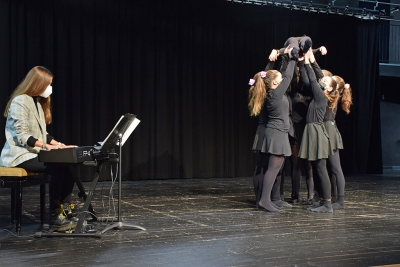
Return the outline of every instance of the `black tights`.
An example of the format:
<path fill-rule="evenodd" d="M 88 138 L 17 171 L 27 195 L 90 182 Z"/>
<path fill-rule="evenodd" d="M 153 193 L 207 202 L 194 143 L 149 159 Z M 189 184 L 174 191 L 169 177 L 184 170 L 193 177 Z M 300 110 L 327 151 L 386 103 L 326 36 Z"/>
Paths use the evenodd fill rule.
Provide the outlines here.
<path fill-rule="evenodd" d="M 284 179 L 285 173 L 284 168 L 286 159 L 284 156 L 284 160 L 283 162 L 280 170 L 279 171 L 275 181 L 273 187 L 271 191 L 271 199 L 272 201 L 276 201 L 281 200 L 281 196 L 285 195 L 284 194 Z"/>
<path fill-rule="evenodd" d="M 332 174 L 331 177 L 332 188 L 333 194 L 335 197 L 340 196 L 344 196 L 345 183 L 345 179 L 343 173 L 340 162 L 339 150 L 335 150 L 333 155 L 329 156 L 328 158 L 328 162 L 330 166 Z"/>
<path fill-rule="evenodd" d="M 326 166 L 326 159 L 319 159 L 311 162 L 313 168 L 313 172 L 316 177 L 315 181 L 319 181 L 319 188 L 320 192 L 318 192 L 321 198 L 322 199 L 326 200 L 330 200 L 331 198 L 331 186 L 329 177 Z"/>
<path fill-rule="evenodd" d="M 299 158 L 299 149 L 298 145 L 292 146 L 291 167 L 292 188 L 291 199 L 300 199 L 300 192 L 302 172 L 302 167 L 304 167 L 305 171 L 306 180 L 308 193 L 308 199 L 312 198 L 314 194 L 314 185 L 312 168 L 311 164 L 308 160 Z"/>
<path fill-rule="evenodd" d="M 268 167 L 263 179 L 263 184 L 261 198 L 259 201 L 259 206 L 260 206 L 269 211 L 279 211 L 279 210 L 276 206 L 272 204 L 271 199 L 271 191 L 277 176 L 282 167 L 285 158 L 284 156 L 280 156 L 269 154 L 268 155 Z"/>
<path fill-rule="evenodd" d="M 256 197 L 256 203 L 257 207 L 259 205 L 259 201 L 261 198 L 263 185 L 264 175 L 268 167 L 268 154 L 259 152 L 257 155 L 257 163 L 255 171 L 253 177 L 253 182 L 254 190 Z"/>
<path fill-rule="evenodd" d="M 269 159 L 270 155 L 266 153 L 257 153 L 257 165 L 254 173 L 253 180 L 254 191 L 256 196 L 256 204 L 257 206 L 261 198 L 264 180 L 264 176 L 268 169 Z M 284 167 L 285 157 L 280 170 L 280 176 L 278 172 L 278 174 L 272 188 L 271 193 L 271 197 L 272 201 L 280 200 L 281 198 L 283 186 Z"/>
<path fill-rule="evenodd" d="M 69 168 L 63 165 L 46 165 L 42 162 L 39 162 L 37 157 L 36 157 L 18 165 L 18 166 L 32 172 L 38 172 L 45 173 L 46 177 L 50 178 L 49 185 L 49 208 L 51 212 L 52 212 L 59 208 L 61 203 L 70 203 L 73 189 L 74 185 L 74 181 Z"/>

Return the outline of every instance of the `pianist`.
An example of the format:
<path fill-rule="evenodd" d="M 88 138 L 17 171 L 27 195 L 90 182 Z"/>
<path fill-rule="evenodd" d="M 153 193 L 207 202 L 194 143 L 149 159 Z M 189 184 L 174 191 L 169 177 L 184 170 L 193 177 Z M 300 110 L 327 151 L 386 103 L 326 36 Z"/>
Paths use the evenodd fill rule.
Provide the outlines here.
<path fill-rule="evenodd" d="M 36 66 L 31 69 L 12 94 L 6 106 L 4 115 L 7 119 L 5 129 L 6 141 L 1 153 L 0 162 L 0 166 L 9 167 L 20 167 L 32 172 L 44 172 L 49 179 L 49 217 L 50 231 L 61 231 L 72 230 L 76 225 L 76 217 L 67 218 L 66 214 L 70 212 L 70 204 L 74 183 L 73 178 L 68 167 L 62 166 L 47 166 L 42 162 L 38 162 L 38 154 L 41 149 L 51 150 L 52 149 L 64 149 L 65 145 L 57 141 L 46 132 L 46 125 L 51 123 L 52 119 L 50 105 L 52 89 L 51 85 L 53 77 L 52 73 L 44 67 Z"/>

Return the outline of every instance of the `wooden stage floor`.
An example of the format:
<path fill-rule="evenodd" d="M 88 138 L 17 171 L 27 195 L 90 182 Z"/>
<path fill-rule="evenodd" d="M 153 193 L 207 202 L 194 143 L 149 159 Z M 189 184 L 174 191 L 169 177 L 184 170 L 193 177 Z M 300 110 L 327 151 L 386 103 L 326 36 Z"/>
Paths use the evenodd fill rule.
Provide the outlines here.
<path fill-rule="evenodd" d="M 39 210 L 39 187 L 25 188 L 24 195 L 22 233 L 15 236 L 14 226 L 10 225 L 10 189 L 0 189 L 0 266 L 178 266 L 203 267 L 232 266 L 289 266 L 293 267 L 324 266 L 399 266 L 400 260 L 400 173 L 393 173 L 379 176 L 348 176 L 346 186 L 346 209 L 329 214 L 315 214 L 306 210 L 307 206 L 295 205 L 278 213 L 264 212 L 255 208 L 251 178 L 179 179 L 123 182 L 122 193 L 122 208 L 123 222 L 144 226 L 146 231 L 124 227 L 119 230 L 112 229 L 102 234 L 101 238 L 85 237 L 33 237 L 36 232 L 46 232 L 46 227 L 40 229 Z M 93 204 L 97 214 L 103 216 L 113 215 L 117 205 L 117 183 L 111 191 L 111 182 L 107 181 L 97 184 Z M 290 182 L 287 176 L 285 186 L 285 193 L 289 198 Z M 106 224 L 99 223 L 93 226 L 101 230 Z M 114 193 L 115 202 L 110 201 L 110 191 Z M 305 198 L 306 191 L 303 179 L 302 192 Z M 84 183 L 85 187 L 89 187 L 91 183 Z M 74 197 L 80 207 L 80 200 Z"/>

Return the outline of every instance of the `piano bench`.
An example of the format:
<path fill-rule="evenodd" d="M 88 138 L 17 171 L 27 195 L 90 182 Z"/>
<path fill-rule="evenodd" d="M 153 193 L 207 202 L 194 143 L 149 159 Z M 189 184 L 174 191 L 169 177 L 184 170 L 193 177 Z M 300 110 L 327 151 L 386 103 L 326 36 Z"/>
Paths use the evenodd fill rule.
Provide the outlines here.
<path fill-rule="evenodd" d="M 38 185 L 40 185 L 40 213 L 41 225 L 44 225 L 45 217 L 45 207 L 46 185 L 46 179 L 44 173 L 35 173 L 27 172 L 25 169 L 17 167 L 0 167 L 0 188 L 11 188 L 11 223 L 14 224 L 15 222 L 16 230 L 16 234 L 21 232 L 22 204 L 22 197 L 23 187 Z"/>

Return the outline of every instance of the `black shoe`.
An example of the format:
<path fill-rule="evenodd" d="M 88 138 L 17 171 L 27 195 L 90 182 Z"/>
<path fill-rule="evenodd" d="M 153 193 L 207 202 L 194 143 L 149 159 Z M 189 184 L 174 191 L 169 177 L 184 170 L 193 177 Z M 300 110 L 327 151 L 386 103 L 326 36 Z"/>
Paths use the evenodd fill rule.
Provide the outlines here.
<path fill-rule="evenodd" d="M 332 204 L 332 206 L 334 210 L 338 210 L 345 209 L 344 198 L 344 196 L 338 196 L 337 200 L 336 202 Z"/>
<path fill-rule="evenodd" d="M 341 203 L 337 202 L 333 203 L 332 206 L 333 210 L 338 210 L 345 209 L 345 205 Z"/>
<path fill-rule="evenodd" d="M 304 203 L 304 205 L 313 205 L 311 206 L 316 207 L 320 206 L 320 201 L 315 199 L 316 198 L 311 198 L 307 199 Z"/>
<path fill-rule="evenodd" d="M 319 201 L 315 201 L 312 205 L 313 209 L 315 207 L 318 207 L 322 205 L 321 200 Z"/>
<path fill-rule="evenodd" d="M 272 201 L 272 203 L 279 207 L 292 208 L 292 207 L 293 206 L 288 203 L 284 201 L 280 200 L 274 200 L 276 201 Z"/>
<path fill-rule="evenodd" d="M 333 211 L 332 205 L 331 201 L 320 200 L 321 204 L 319 207 L 311 208 L 308 209 L 309 211 L 321 213 L 332 213 Z"/>
<path fill-rule="evenodd" d="M 293 199 L 289 200 L 289 203 L 296 204 L 302 203 L 300 202 L 303 201 L 299 198 L 291 198 Z"/>
<path fill-rule="evenodd" d="M 311 211 L 311 209 L 317 208 L 321 206 L 322 204 L 323 203 L 319 200 L 320 201 L 316 201 L 312 202 L 311 207 L 308 207 L 307 210 Z"/>

